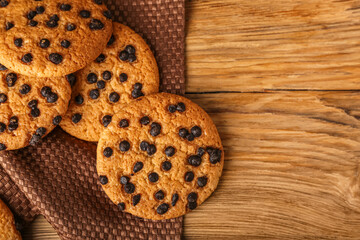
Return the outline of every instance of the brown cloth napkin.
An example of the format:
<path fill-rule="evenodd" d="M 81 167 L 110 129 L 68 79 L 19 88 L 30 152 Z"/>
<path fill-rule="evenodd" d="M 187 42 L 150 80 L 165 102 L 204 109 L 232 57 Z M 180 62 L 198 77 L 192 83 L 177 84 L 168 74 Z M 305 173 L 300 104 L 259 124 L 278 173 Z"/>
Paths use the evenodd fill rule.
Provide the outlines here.
<path fill-rule="evenodd" d="M 110 201 L 101 189 L 96 172 L 96 144 L 82 141 L 74 138 L 57 128 L 35 147 L 31 146 L 20 150 L 4 152 L 0 155 L 0 197 L 8 203 L 15 214 L 25 221 L 31 221 L 38 213 L 44 215 L 63 239 L 181 239 L 183 218 L 159 221 L 144 220 L 118 210 L 117 206 Z M 107 5 L 114 15 L 114 19 L 131 27 L 145 39 L 152 49 L 158 62 L 161 79 L 161 90 L 184 95 L 185 87 L 184 71 L 185 5 L 185 0 L 106 0 Z"/>

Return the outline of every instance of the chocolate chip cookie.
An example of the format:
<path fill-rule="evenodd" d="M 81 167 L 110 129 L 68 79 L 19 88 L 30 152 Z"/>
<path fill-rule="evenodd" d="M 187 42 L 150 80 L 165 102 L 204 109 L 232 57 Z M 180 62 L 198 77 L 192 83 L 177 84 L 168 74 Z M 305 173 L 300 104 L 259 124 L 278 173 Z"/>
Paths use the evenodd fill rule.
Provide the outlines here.
<path fill-rule="evenodd" d="M 10 69 L 23 75 L 41 77 L 48 77 L 63 76 L 76 71 L 84 67 L 98 56 L 105 47 L 112 33 L 112 25 L 111 14 L 102 1 L 96 0 L 66 0 L 62 1 L 54 0 L 0 0 L 0 62 Z"/>
<path fill-rule="evenodd" d="M 194 209 L 207 199 L 216 188 L 224 166 L 224 154 L 220 138 L 216 128 L 211 119 L 204 110 L 186 98 L 171 94 L 161 93 L 141 98 L 131 105 L 123 105 L 113 117 L 111 123 L 101 135 L 97 150 L 97 169 L 99 177 L 99 182 L 111 200 L 122 210 L 143 218 L 158 220 L 178 217 Z"/>
<path fill-rule="evenodd" d="M 77 81 L 73 89 L 72 100 L 68 111 L 61 124 L 61 127 L 70 134 L 80 139 L 88 141 L 98 141 L 101 132 L 110 124 L 117 105 L 129 102 L 142 96 L 158 92 L 159 86 L 159 75 L 156 61 L 150 49 L 143 39 L 128 27 L 118 23 L 114 23 L 114 32 L 110 40 L 106 49 L 90 64 L 76 73 Z"/>
<path fill-rule="evenodd" d="M 56 126 L 60 124 L 62 117 L 65 113 L 71 96 L 71 87 L 66 77 L 52 78 L 33 78 L 18 74 L 6 69 L 3 65 L 0 64 L 0 151 L 5 150 L 12 150 L 21 148 L 31 144 L 35 144 L 38 142 Z M 74 76 L 70 74 L 67 78 L 72 81 Z"/>
<path fill-rule="evenodd" d="M 4 203 L 0 200 L 0 239 L 3 240 L 18 240 L 22 239 L 20 233 L 16 230 L 14 218 L 11 212 Z"/>

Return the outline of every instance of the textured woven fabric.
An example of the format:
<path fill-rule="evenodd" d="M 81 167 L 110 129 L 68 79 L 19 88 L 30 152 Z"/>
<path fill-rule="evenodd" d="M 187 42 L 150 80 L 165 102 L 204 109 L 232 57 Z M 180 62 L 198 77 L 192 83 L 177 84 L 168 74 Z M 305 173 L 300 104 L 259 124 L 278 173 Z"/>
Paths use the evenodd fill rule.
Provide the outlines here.
<path fill-rule="evenodd" d="M 96 145 L 75 139 L 58 128 L 35 147 L 28 147 L 20 150 L 4 152 L 0 156 L 0 187 L 0 195 L 10 206 L 14 213 L 26 221 L 31 221 L 37 213 L 43 214 L 63 239 L 180 239 L 182 230 L 182 218 L 163 221 L 153 221 L 141 219 L 119 211 L 115 205 L 106 197 L 99 184 L 95 165 L 96 159 Z M 161 79 L 161 91 L 183 94 L 185 90 L 184 67 L 185 9 L 185 0 L 107 0 L 107 5 L 114 15 L 114 19 L 131 27 L 145 39 L 152 49 L 158 62 Z"/>

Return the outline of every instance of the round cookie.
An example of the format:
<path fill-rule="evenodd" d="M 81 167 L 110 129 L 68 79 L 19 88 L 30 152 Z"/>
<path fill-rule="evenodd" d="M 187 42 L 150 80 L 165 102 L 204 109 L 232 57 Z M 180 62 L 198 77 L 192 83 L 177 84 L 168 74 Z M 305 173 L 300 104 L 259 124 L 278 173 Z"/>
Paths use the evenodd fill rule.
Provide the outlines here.
<path fill-rule="evenodd" d="M 10 69 L 18 73 L 29 76 L 46 77 L 64 76 L 74 72 L 84 67 L 98 56 L 105 47 L 111 36 L 112 28 L 111 13 L 106 7 L 102 0 L 0 0 L 0 62 Z"/>
<path fill-rule="evenodd" d="M 6 69 L 3 65 L 0 64 L 0 151 L 5 150 L 12 150 L 21 148 L 31 144 L 36 144 L 41 138 L 47 134 L 57 125 L 61 122 L 62 117 L 65 113 L 71 97 L 71 88 L 68 80 L 74 80 L 74 75 L 69 75 L 68 77 L 52 78 L 41 78 L 37 79 L 18 74 Z"/>
<path fill-rule="evenodd" d="M 122 103 L 127 103 L 142 96 L 158 92 L 159 88 L 159 75 L 156 61 L 149 47 L 142 38 L 128 27 L 118 23 L 113 24 L 114 33 L 107 47 L 102 54 L 100 54 L 96 60 L 83 69 L 76 73 L 78 80 L 73 89 L 72 100 L 68 110 L 61 124 L 62 129 L 74 136 L 80 139 L 88 141 L 99 141 L 100 133 L 110 124 L 113 115 L 117 106 Z"/>
<path fill-rule="evenodd" d="M 18 240 L 22 239 L 20 233 L 16 230 L 14 218 L 11 212 L 5 204 L 0 199 L 0 239 L 7 240 Z"/>
<path fill-rule="evenodd" d="M 186 98 L 171 94 L 161 93 L 142 98 L 130 105 L 124 107 L 113 117 L 113 121 L 101 135 L 97 150 L 97 169 L 100 183 L 108 196 L 122 210 L 130 213 L 139 217 L 156 220 L 173 218 L 183 215 L 189 211 L 194 209 L 207 199 L 216 188 L 223 169 L 224 159 L 223 149 L 219 135 L 215 126 L 211 119 L 204 110 Z"/>

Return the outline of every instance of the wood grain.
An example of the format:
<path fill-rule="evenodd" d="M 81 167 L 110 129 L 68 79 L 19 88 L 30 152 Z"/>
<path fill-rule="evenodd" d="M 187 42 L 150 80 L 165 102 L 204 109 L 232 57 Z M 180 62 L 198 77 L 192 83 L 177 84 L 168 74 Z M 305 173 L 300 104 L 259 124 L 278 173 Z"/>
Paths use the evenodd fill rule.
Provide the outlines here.
<path fill-rule="evenodd" d="M 356 92 L 345 92 L 335 93 L 294 92 L 272 93 L 214 94 L 189 95 L 188 96 L 209 112 L 219 130 L 224 146 L 226 159 L 223 176 L 218 189 L 208 201 L 197 210 L 186 216 L 184 228 L 186 239 L 360 239 L 360 178 L 359 174 L 360 154 L 360 95 Z"/>
<path fill-rule="evenodd" d="M 230 91 L 261 91 L 265 89 L 307 89 L 330 90 L 359 89 L 360 67 L 360 0 L 283 0 L 279 1 L 257 0 L 193 0 L 187 2 L 187 39 L 186 54 L 188 82 L 187 83 L 187 92 Z"/>
<path fill-rule="evenodd" d="M 225 147 L 226 159 L 224 174 L 218 189 L 206 203 L 185 217 L 184 236 L 188 239 L 360 239 L 360 178 L 359 174 L 360 150 L 360 93 L 356 90 L 360 90 L 360 0 L 281 0 L 277 1 L 255 0 L 187 0 L 187 93 L 222 92 L 221 94 L 192 94 L 186 95 L 208 111 L 218 127 Z M 58 239 L 51 226 L 40 216 L 25 233 L 24 240 Z M 279 90 L 321 90 L 317 91 L 276 91 L 257 93 L 268 89 Z M 251 92 L 247 93 L 224 93 L 228 91 Z M 349 90 L 345 91 L 329 91 L 325 90 Z"/>

